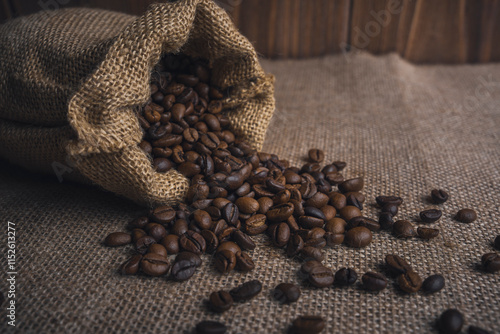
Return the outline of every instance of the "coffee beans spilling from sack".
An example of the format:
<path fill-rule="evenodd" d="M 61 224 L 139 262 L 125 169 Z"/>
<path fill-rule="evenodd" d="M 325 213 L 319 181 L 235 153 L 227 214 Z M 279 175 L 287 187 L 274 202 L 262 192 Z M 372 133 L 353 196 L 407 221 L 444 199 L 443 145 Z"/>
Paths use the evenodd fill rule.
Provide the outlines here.
<path fill-rule="evenodd" d="M 304 261 L 299 273 L 309 285 L 320 287 L 353 285 L 359 277 L 353 268 L 341 268 L 336 273 L 322 263 L 325 259 L 323 248 L 342 244 L 354 248 L 362 248 L 370 245 L 374 233 L 384 230 L 391 231 L 394 237 L 432 239 L 439 235 L 439 230 L 431 227 L 416 227 L 408 220 L 394 220 L 404 199 L 396 196 L 377 196 L 376 201 L 381 210 L 378 220 L 363 216 L 362 210 L 366 199 L 361 192 L 365 184 L 362 176 L 345 180 L 341 172 L 347 164 L 339 160 L 320 166 L 325 157 L 323 151 L 312 148 L 308 153 L 309 162 L 298 169 L 276 155 L 256 151 L 248 144 L 238 139 L 231 130 L 231 125 L 221 102 L 228 93 L 210 85 L 210 67 L 202 60 L 194 60 L 181 55 L 166 55 L 152 74 L 151 99 L 137 115 L 144 132 L 144 138 L 139 147 L 149 155 L 156 172 L 163 173 L 175 168 L 192 181 L 184 203 L 175 208 L 168 206 L 157 207 L 130 223 L 130 233 L 116 232 L 109 235 L 104 241 L 107 246 L 120 246 L 132 243 L 137 253 L 120 266 L 120 273 L 128 275 L 142 273 L 151 276 L 168 276 L 175 281 L 185 281 L 192 277 L 202 262 L 201 254 L 212 254 L 212 264 L 221 274 L 236 270 L 245 272 L 256 268 L 250 253 L 256 246 L 251 236 L 266 233 L 274 247 L 282 248 L 286 255 Z M 424 280 L 401 256 L 390 254 L 386 256 L 387 271 L 392 274 L 401 291 L 414 294 L 422 288 L 428 294 L 440 291 L 445 285 L 444 277 L 435 273 Z M 261 291 L 263 285 L 257 281 L 252 281 L 230 291 L 215 291 L 208 298 L 209 308 L 216 312 L 223 312 L 232 307 L 234 301 L 248 300 Z M 291 327 L 294 332 L 319 332 L 325 327 L 321 316 L 303 316 L 296 319 Z M 388 279 L 379 272 L 367 272 L 359 278 L 366 291 L 377 292 L 387 287 Z M 275 298 L 287 302 L 294 302 L 300 297 L 300 288 L 285 281 L 273 290 Z M 432 224 L 443 216 L 440 210 L 428 209 L 420 212 L 421 223 Z M 430 197 L 434 203 L 442 204 L 449 198 L 445 190 L 433 190 Z M 486 254 L 482 261 L 489 272 L 497 270 L 497 257 Z M 205 321 L 197 325 L 197 332 L 203 332 L 208 328 L 226 329 L 223 324 Z M 475 212 L 461 210 L 457 216 L 457 220 L 469 222 L 475 220 Z"/>

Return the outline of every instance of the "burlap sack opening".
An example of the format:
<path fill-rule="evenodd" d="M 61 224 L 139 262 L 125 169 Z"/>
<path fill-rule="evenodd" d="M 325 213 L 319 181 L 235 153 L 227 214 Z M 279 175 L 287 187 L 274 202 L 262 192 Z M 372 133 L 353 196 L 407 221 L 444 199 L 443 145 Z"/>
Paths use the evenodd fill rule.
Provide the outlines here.
<path fill-rule="evenodd" d="M 273 76 L 264 74 L 251 43 L 238 32 L 225 12 L 210 0 L 186 0 L 153 5 L 139 18 L 114 12 L 88 9 L 70 9 L 41 13 L 12 21 L 0 27 L 0 62 L 5 65 L 0 70 L 0 155 L 17 164 L 34 171 L 53 172 L 54 163 L 72 163 L 71 167 L 79 173 L 67 174 L 73 179 L 83 179 L 78 174 L 104 188 L 140 203 L 153 204 L 178 202 L 183 199 L 189 181 L 176 171 L 160 174 L 154 171 L 148 156 L 137 147 L 143 135 L 135 114 L 136 110 L 147 102 L 150 93 L 149 82 L 152 69 L 163 54 L 181 52 L 193 57 L 207 58 L 213 68 L 212 83 L 231 94 L 222 102 L 233 124 L 233 131 L 257 149 L 261 148 L 274 108 Z"/>

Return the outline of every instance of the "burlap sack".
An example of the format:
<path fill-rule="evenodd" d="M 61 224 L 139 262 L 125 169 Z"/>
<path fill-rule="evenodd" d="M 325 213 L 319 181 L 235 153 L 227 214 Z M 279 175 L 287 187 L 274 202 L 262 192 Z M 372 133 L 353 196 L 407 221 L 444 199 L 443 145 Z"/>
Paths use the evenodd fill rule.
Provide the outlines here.
<path fill-rule="evenodd" d="M 152 169 L 150 158 L 137 147 L 143 135 L 134 111 L 147 102 L 150 94 L 149 85 L 151 70 L 163 54 L 181 52 L 193 57 L 207 58 L 213 67 L 212 84 L 231 92 L 223 102 L 233 124 L 233 131 L 259 150 L 274 109 L 273 76 L 265 74 L 259 63 L 256 53 L 250 42 L 237 31 L 227 14 L 210 0 L 183 0 L 153 5 L 141 18 L 108 11 L 88 9 L 68 9 L 50 12 L 44 12 L 14 20 L 0 27 L 0 156 L 31 170 L 53 173 L 57 172 L 60 177 L 92 181 L 103 188 L 141 203 L 172 203 L 183 199 L 189 181 L 175 170 L 160 175 Z"/>

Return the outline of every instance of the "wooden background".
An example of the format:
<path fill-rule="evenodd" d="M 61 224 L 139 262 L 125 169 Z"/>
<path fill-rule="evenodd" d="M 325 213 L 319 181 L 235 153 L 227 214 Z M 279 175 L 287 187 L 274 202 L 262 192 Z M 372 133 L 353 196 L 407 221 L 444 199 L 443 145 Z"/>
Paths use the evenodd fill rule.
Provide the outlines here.
<path fill-rule="evenodd" d="M 232 17 L 237 26 L 254 44 L 261 55 L 272 58 L 304 58 L 359 49 L 375 53 L 397 52 L 408 60 L 419 63 L 467 63 L 500 61 L 500 0 L 219 0 L 218 2 Z M 153 0 L 0 0 L 0 21 L 46 9 L 81 6 L 110 9 L 138 15 L 144 11 Z"/>

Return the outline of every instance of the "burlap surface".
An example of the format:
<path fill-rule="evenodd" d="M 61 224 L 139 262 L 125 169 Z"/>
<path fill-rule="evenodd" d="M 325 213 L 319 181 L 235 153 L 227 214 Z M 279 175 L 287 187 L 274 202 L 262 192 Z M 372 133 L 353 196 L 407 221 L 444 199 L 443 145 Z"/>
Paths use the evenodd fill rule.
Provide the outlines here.
<path fill-rule="evenodd" d="M 477 269 L 482 254 L 493 251 L 491 243 L 500 232 L 499 211 L 500 64 L 456 66 L 414 66 L 393 55 L 377 57 L 363 54 L 346 57 L 342 55 L 313 60 L 264 62 L 264 69 L 276 75 L 277 108 L 263 148 L 299 165 L 310 147 L 324 148 L 328 161 L 340 159 L 347 161 L 346 176 L 365 176 L 366 215 L 375 217 L 374 196 L 381 194 L 395 194 L 405 198 L 398 217 L 414 220 L 420 210 L 432 207 L 424 198 L 435 187 L 446 189 L 452 197 L 442 207 L 445 214 L 437 224 L 442 234 L 433 241 L 396 239 L 386 232 L 375 233 L 373 243 L 360 251 L 342 246 L 326 250 L 326 264 L 335 269 L 345 266 L 353 267 L 360 273 L 370 270 L 383 272 L 381 265 L 386 253 L 396 253 L 406 258 L 423 277 L 438 272 L 446 277 L 446 288 L 433 296 L 401 294 L 393 284 L 378 294 L 367 293 L 357 287 L 317 289 L 305 286 L 299 302 L 282 306 L 270 297 L 270 290 L 281 281 L 298 282 L 298 262 L 283 255 L 283 251 L 266 245 L 266 237 L 258 238 L 258 248 L 250 253 L 257 265 L 256 271 L 245 274 L 234 272 L 226 276 L 220 275 L 206 262 L 188 283 L 176 283 L 159 278 L 121 276 L 115 271 L 132 249 L 108 249 L 100 243 L 109 232 L 122 230 L 141 209 L 122 199 L 96 189 L 66 182 L 61 184 L 51 179 L 40 179 L 2 163 L 0 196 L 2 231 L 1 253 L 5 255 L 7 220 L 17 224 L 17 257 L 16 330 L 25 333 L 101 333 L 124 332 L 157 333 L 190 333 L 198 321 L 205 319 L 221 320 L 229 326 L 231 333 L 283 333 L 294 318 L 301 314 L 322 314 L 327 320 L 327 333 L 434 333 L 433 322 L 445 308 L 459 308 L 466 315 L 466 325 L 475 324 L 496 333 L 500 332 L 500 277 Z M 262 293 L 249 302 L 237 305 L 222 316 L 208 312 L 202 302 L 212 290 L 231 288 L 249 279 L 260 279 L 264 285 Z M 474 208 L 478 213 L 478 220 L 469 225 L 458 223 L 451 218 L 457 210 L 465 207 Z M 0 281 L 0 289 L 5 293 L 7 288 L 4 256 Z M 1 311 L 0 331 L 7 329 L 4 304 Z"/>
<path fill-rule="evenodd" d="M 78 8 L 40 13 L 14 20 L 0 27 L 0 152 L 0 156 L 29 169 L 50 173 L 63 164 L 70 167 L 73 172 L 63 176 L 67 179 L 86 179 L 108 190 L 144 204 L 173 203 L 183 199 L 188 186 L 188 180 L 175 170 L 160 175 L 153 170 L 150 159 L 138 146 L 143 135 L 135 113 L 150 97 L 150 74 L 162 54 L 182 52 L 192 57 L 204 57 L 212 66 L 211 84 L 230 93 L 221 103 L 232 121 L 234 131 L 256 148 L 261 148 L 266 130 L 274 110 L 273 77 L 263 72 L 252 44 L 236 30 L 228 15 L 211 0 L 182 0 L 152 5 L 141 17 L 100 10 Z"/>

